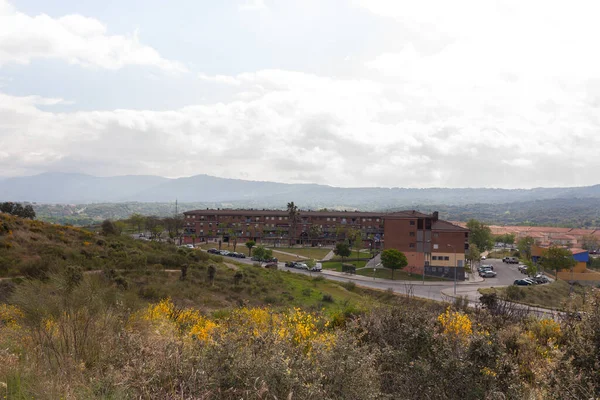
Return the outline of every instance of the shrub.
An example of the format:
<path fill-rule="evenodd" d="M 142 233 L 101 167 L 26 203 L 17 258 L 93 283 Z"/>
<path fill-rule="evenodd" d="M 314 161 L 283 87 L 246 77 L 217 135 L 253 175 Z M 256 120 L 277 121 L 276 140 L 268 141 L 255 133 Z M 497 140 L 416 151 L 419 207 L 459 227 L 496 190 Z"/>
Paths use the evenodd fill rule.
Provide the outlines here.
<path fill-rule="evenodd" d="M 522 289 L 515 285 L 511 285 L 511 286 L 506 287 L 505 291 L 507 299 L 512 300 L 517 300 L 515 301 L 521 300 L 525 297 L 525 293 Z"/>
<path fill-rule="evenodd" d="M 340 283 L 340 286 L 344 287 L 345 289 L 349 291 L 353 291 L 356 289 L 356 285 L 355 283 L 351 281 L 347 281 L 347 282 Z"/>
<path fill-rule="evenodd" d="M 329 294 L 325 293 L 327 294 L 323 294 L 322 299 L 323 302 L 332 303 L 334 302 L 333 296 Z"/>

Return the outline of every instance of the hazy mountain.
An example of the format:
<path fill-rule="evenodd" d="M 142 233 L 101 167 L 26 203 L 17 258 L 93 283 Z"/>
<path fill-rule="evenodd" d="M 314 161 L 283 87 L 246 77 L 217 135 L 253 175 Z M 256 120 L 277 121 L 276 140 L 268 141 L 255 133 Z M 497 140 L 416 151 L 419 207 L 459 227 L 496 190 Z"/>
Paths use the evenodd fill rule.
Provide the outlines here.
<path fill-rule="evenodd" d="M 208 203 L 219 203 L 234 207 L 285 207 L 286 202 L 293 201 L 304 208 L 340 207 L 367 209 L 388 209 L 400 207 L 435 205 L 455 205 L 485 203 L 492 204 L 563 198 L 585 198 L 600 199 L 600 185 L 567 188 L 501 189 L 482 188 L 466 189 L 434 188 L 418 189 L 396 188 L 342 188 L 313 184 L 294 184 L 226 179 L 203 175 L 174 179 L 152 176 L 132 176 L 98 177 L 83 174 L 63 173 L 47 173 L 39 175 L 0 180 L 0 201 L 26 201 L 46 203 L 153 202 L 170 202 L 177 199 L 181 202 Z"/>

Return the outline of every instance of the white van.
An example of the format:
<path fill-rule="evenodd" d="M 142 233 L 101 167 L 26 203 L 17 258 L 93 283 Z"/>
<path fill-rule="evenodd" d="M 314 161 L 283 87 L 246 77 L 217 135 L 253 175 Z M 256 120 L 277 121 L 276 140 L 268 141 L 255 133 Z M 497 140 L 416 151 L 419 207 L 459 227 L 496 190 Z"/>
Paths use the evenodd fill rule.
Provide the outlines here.
<path fill-rule="evenodd" d="M 322 270 L 322 264 L 320 263 L 316 263 L 314 267 L 311 268 L 311 271 L 316 272 L 321 272 Z"/>

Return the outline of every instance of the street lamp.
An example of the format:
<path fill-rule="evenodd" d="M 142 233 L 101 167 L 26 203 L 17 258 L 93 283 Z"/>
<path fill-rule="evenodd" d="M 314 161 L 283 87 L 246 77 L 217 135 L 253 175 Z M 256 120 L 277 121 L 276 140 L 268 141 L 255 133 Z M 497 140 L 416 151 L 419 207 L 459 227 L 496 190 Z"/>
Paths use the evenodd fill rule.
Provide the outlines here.
<path fill-rule="evenodd" d="M 456 295 L 457 283 L 457 259 L 456 250 L 454 246 L 450 244 L 447 244 L 447 246 L 452 248 L 454 252 L 454 295 Z"/>

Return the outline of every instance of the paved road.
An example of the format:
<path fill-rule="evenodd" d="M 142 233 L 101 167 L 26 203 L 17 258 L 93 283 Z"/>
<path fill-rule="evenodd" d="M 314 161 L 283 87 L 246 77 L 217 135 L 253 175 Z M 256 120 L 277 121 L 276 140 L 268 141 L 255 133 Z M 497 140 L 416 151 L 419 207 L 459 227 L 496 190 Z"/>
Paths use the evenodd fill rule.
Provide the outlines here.
<path fill-rule="evenodd" d="M 394 281 L 347 274 L 325 270 L 321 273 L 285 267 L 284 263 L 278 263 L 279 270 L 312 276 L 322 276 L 327 279 L 340 282 L 354 282 L 358 285 L 363 287 L 382 290 L 392 289 L 395 293 L 404 294 L 440 301 L 452 301 L 453 297 L 460 296 L 466 297 L 472 305 L 478 304 L 480 295 L 478 289 L 483 288 L 508 286 L 513 284 L 514 280 L 525 277 L 517 270 L 518 264 L 505 264 L 499 259 L 487 259 L 480 264 L 492 265 L 497 274 L 496 278 L 474 278 L 478 281 L 471 281 L 457 282 L 456 289 L 456 295 L 454 295 L 454 281 Z M 540 316 L 558 318 L 559 314 L 550 310 L 516 304 L 517 307 L 521 307 L 531 313 Z M 236 261 L 248 264 L 254 264 L 250 259 L 234 259 Z"/>

